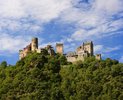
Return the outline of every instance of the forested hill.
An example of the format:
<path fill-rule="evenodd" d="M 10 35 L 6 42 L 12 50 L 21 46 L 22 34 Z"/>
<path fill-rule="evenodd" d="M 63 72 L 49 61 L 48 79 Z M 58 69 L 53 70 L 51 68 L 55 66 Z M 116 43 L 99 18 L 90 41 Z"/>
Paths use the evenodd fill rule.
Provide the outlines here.
<path fill-rule="evenodd" d="M 83 62 L 80 61 L 73 64 L 67 62 L 65 57 L 64 56 L 56 55 L 55 57 L 47 55 L 39 54 L 33 53 L 35 54 L 30 54 L 25 58 L 17 62 L 15 66 L 7 66 L 7 62 L 2 62 L 0 66 L 0 100 L 123 100 L 123 64 L 122 64 L 115 60 L 108 59 L 100 61 L 96 60 L 95 59 L 94 57 L 88 58 Z"/>

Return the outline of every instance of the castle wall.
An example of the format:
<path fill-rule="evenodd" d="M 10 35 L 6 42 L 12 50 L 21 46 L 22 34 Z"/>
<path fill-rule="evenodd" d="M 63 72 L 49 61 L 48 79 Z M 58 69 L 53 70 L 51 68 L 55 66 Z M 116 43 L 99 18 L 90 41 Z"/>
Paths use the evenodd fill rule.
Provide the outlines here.
<path fill-rule="evenodd" d="M 76 50 L 78 52 L 82 51 L 83 49 L 84 51 L 84 47 L 83 46 L 79 46 Z"/>
<path fill-rule="evenodd" d="M 27 47 L 26 45 L 26 49 L 25 47 L 24 49 L 19 51 L 19 59 L 21 59 L 25 57 L 25 55 L 26 57 L 28 53 L 31 52 L 31 45 L 30 43 Z"/>
<path fill-rule="evenodd" d="M 77 61 L 81 61 L 79 60 L 84 61 L 84 56 L 78 56 L 77 59 Z"/>
<path fill-rule="evenodd" d="M 67 57 L 67 61 L 70 62 L 76 62 L 77 60 L 77 58 L 75 57 Z"/>

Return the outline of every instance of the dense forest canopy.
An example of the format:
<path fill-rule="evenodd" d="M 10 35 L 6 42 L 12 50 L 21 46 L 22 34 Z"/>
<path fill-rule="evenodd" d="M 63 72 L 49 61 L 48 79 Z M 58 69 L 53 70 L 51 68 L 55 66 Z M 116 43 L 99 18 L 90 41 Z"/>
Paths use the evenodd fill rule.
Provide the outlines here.
<path fill-rule="evenodd" d="M 42 54 L 32 53 L 28 55 L 28 56 L 21 60 L 17 62 L 15 66 L 7 65 L 7 61 L 3 61 L 0 65 L 0 100 L 123 100 L 123 64 L 118 62 L 117 60 L 112 60 L 108 58 L 106 60 L 102 60 L 100 61 L 95 59 L 94 57 L 86 58 L 84 62 L 80 61 L 77 62 L 72 64 L 72 63 L 67 62 L 67 61 L 64 55 L 60 56 L 58 53 L 56 56 L 50 56 L 46 53 Z"/>

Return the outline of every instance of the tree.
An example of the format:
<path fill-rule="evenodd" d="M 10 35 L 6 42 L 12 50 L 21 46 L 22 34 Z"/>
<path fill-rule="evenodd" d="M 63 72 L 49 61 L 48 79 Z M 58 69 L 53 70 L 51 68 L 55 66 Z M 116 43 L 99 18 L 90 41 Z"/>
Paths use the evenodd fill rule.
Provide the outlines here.
<path fill-rule="evenodd" d="M 23 59 L 17 62 L 15 66 L 7 67 L 6 68 L 7 64 L 6 62 L 2 62 L 0 66 L 4 66 L 0 68 L 0 100 L 105 100 L 122 100 L 123 96 L 123 64 L 118 62 L 118 61 L 110 59 L 102 60 L 98 61 L 93 57 L 86 58 L 85 61 L 79 61 L 73 64 L 68 64 L 65 57 L 66 56 L 60 55 L 53 56 L 35 53 L 31 53 Z"/>
<path fill-rule="evenodd" d="M 62 65 L 66 65 L 67 64 L 67 60 L 65 56 L 63 55 L 62 54 L 59 58 L 60 64 Z"/>
<path fill-rule="evenodd" d="M 7 63 L 8 62 L 5 61 L 1 62 L 0 66 L 5 68 L 6 66 L 7 68 Z"/>

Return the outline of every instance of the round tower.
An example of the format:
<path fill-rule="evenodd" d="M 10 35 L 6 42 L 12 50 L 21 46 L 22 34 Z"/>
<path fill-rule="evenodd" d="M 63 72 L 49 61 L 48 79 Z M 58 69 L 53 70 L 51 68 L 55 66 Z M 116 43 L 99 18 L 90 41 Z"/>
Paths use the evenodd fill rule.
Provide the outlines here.
<path fill-rule="evenodd" d="M 38 48 L 38 38 L 32 38 L 32 40 L 31 47 L 32 51 L 36 51 Z"/>

